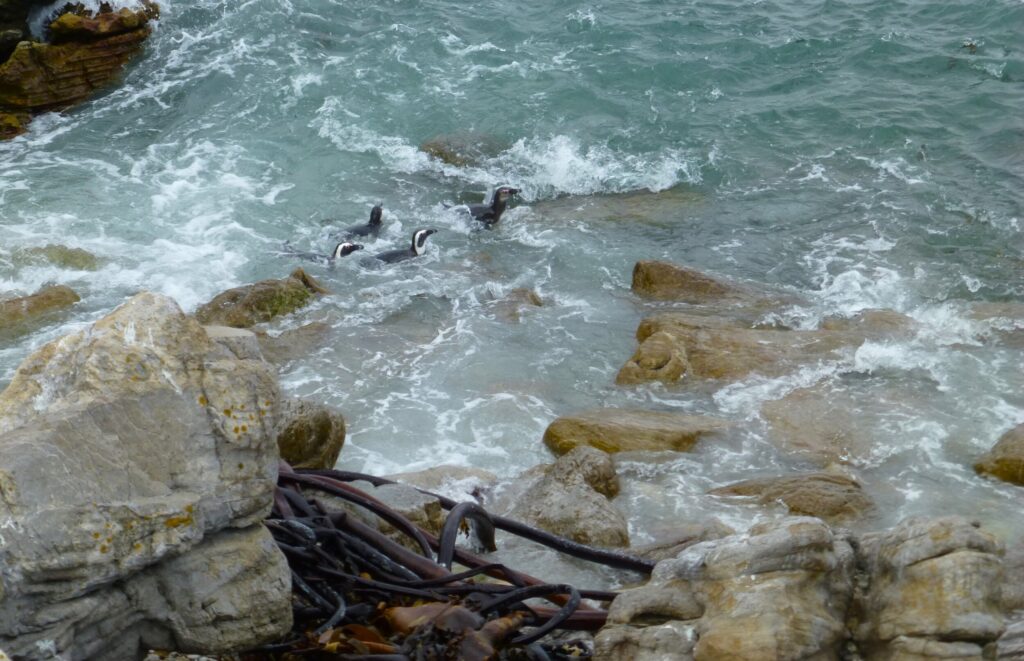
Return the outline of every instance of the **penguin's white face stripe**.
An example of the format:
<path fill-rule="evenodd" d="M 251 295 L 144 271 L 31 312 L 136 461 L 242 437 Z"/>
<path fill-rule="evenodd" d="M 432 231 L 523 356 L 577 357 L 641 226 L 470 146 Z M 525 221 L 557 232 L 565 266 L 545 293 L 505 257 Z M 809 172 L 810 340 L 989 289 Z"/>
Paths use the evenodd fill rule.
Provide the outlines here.
<path fill-rule="evenodd" d="M 356 244 L 349 242 L 338 243 L 333 255 L 335 259 L 339 258 L 352 252 L 359 249 Z"/>

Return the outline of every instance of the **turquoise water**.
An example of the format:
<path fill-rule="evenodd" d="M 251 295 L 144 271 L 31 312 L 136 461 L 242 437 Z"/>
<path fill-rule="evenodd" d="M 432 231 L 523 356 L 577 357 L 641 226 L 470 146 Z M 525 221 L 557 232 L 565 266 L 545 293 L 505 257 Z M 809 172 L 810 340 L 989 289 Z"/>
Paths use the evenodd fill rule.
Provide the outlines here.
<path fill-rule="evenodd" d="M 48 282 L 67 283 L 84 298 L 69 316 L 0 349 L 1 382 L 35 346 L 91 322 L 142 288 L 166 293 L 189 311 L 227 287 L 288 273 L 297 263 L 274 253 L 283 241 L 327 252 L 327 229 L 363 221 L 374 203 L 384 202 L 386 231 L 367 253 L 405 245 L 414 228 L 437 227 L 424 259 L 380 271 L 349 259 L 334 270 L 307 265 L 335 294 L 274 328 L 326 320 L 332 327 L 329 345 L 283 370 L 285 388 L 339 407 L 351 425 L 342 464 L 380 474 L 452 463 L 481 467 L 507 477 L 550 459 L 539 438 L 555 416 L 597 406 L 631 405 L 713 414 L 738 422 L 732 433 L 686 456 L 620 463 L 627 485 L 619 501 L 639 542 L 676 521 L 716 516 L 739 528 L 771 513 L 706 497 L 706 490 L 740 479 L 810 468 L 772 446 L 760 404 L 819 383 L 874 440 L 871 454 L 850 466 L 880 507 L 863 527 L 882 527 L 910 514 L 960 513 L 986 521 L 1009 537 L 1024 533 L 1020 488 L 976 478 L 970 465 L 1003 431 L 1024 420 L 1024 360 L 1019 339 L 994 332 L 1016 322 L 979 319 L 972 305 L 1024 300 L 1024 7 L 1022 2 L 697 2 L 500 3 L 169 0 L 143 57 L 131 65 L 120 85 L 66 114 L 38 117 L 28 135 L 0 145 L 0 293 L 25 294 Z M 665 259 L 726 277 L 783 290 L 806 301 L 775 315 L 790 327 L 815 328 L 823 317 L 882 306 L 908 314 L 921 324 L 913 338 L 870 344 L 833 362 L 796 368 L 786 377 L 678 388 L 616 389 L 613 376 L 634 348 L 633 331 L 649 309 L 628 292 L 632 264 L 648 257 Z M 490 187 L 504 182 L 523 189 L 521 200 L 494 232 L 478 232 L 442 203 L 480 200 Z M 17 262 L 16 249 L 50 243 L 80 246 L 103 258 L 102 269 L 88 273 Z M 416 148 L 438 134 L 482 135 L 489 151 L 472 166 L 441 165 Z M 493 302 L 518 286 L 534 288 L 546 302 L 510 324 Z"/>

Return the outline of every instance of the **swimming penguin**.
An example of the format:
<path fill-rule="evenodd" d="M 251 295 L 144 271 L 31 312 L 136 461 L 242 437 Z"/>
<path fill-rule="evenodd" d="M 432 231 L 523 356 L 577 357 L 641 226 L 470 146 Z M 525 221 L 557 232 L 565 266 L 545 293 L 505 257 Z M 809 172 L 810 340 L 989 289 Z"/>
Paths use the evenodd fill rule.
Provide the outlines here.
<path fill-rule="evenodd" d="M 382 204 L 378 204 L 371 209 L 369 221 L 365 224 L 353 226 L 340 231 L 335 235 L 339 238 L 377 237 L 382 227 Z"/>
<path fill-rule="evenodd" d="M 394 263 L 403 261 L 420 256 L 424 253 L 427 238 L 438 230 L 432 229 L 420 229 L 415 231 L 412 237 L 411 247 L 407 249 L 392 250 L 375 255 L 376 259 L 388 263 Z"/>
<path fill-rule="evenodd" d="M 340 242 L 335 247 L 333 251 L 330 255 L 326 255 L 310 252 L 300 251 L 292 249 L 289 243 L 285 244 L 282 254 L 324 264 L 332 265 L 336 259 L 349 255 L 354 252 L 363 249 L 362 245 L 349 242 Z"/>
<path fill-rule="evenodd" d="M 507 206 L 509 199 L 520 192 L 520 189 L 516 189 L 509 186 L 500 186 L 494 192 L 490 204 L 479 204 L 467 205 L 469 211 L 473 218 L 480 221 L 487 226 L 492 226 L 497 223 Z"/>

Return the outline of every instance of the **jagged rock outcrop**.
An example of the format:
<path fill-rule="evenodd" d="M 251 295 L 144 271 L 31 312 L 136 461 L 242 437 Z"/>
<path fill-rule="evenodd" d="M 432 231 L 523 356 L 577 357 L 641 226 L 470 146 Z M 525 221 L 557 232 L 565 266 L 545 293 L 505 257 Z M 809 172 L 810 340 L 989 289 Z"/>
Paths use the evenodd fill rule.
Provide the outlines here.
<path fill-rule="evenodd" d="M 1024 486 L 1024 423 L 1003 434 L 992 449 L 980 458 L 974 467 L 978 473 L 992 476 L 1011 483 Z"/>
<path fill-rule="evenodd" d="M 752 527 L 750 533 L 694 544 L 674 558 L 658 562 L 648 585 L 622 592 L 611 604 L 607 624 L 595 638 L 595 659 L 637 661 L 659 659 L 727 659 L 759 660 L 835 659 L 845 636 L 845 614 L 853 589 L 854 554 L 849 541 L 815 518 L 789 518 Z"/>
<path fill-rule="evenodd" d="M 95 92 L 117 78 L 126 63 L 141 51 L 142 45 L 150 33 L 149 21 L 159 15 L 156 4 L 147 3 L 139 10 L 102 11 L 95 15 L 87 12 L 67 12 L 56 18 L 49 27 L 51 43 L 29 41 L 23 24 L 28 4 L 20 3 L 25 6 L 20 14 L 20 27 L 12 23 L 4 23 L 4 11 L 0 9 L 0 138 L 11 138 L 27 128 L 27 118 L 36 113 L 62 109 L 85 100 Z"/>
<path fill-rule="evenodd" d="M 590 446 L 609 453 L 632 451 L 685 451 L 690 449 L 700 437 L 722 431 L 730 426 L 727 421 L 709 417 L 670 412 L 609 408 L 588 411 L 558 418 L 550 424 L 545 432 L 543 439 L 548 448 L 557 455 L 562 455 L 579 446 Z"/>
<path fill-rule="evenodd" d="M 330 293 L 319 283 L 300 268 L 292 272 L 289 277 L 277 280 L 265 280 L 224 291 L 196 310 L 195 316 L 202 324 L 247 328 L 258 323 L 266 322 L 280 315 L 288 314 L 308 304 L 316 296 Z"/>
<path fill-rule="evenodd" d="M 985 648 L 995 642 L 1005 630 L 1000 604 L 1000 584 L 1002 580 L 1001 547 L 994 537 L 960 517 L 944 517 L 935 519 L 909 519 L 889 530 L 860 537 L 859 565 L 864 567 L 867 583 L 859 588 L 851 618 L 851 628 L 862 652 L 869 658 L 917 659 L 980 658 L 990 653 Z"/>
<path fill-rule="evenodd" d="M 243 648 L 287 633 L 291 620 L 288 566 L 260 523 L 270 510 L 278 460 L 274 433 L 282 401 L 275 379 L 262 361 L 236 355 L 165 297 L 143 292 L 85 330 L 48 343 L 25 360 L 0 398 L 0 575 L 0 647 L 10 654 L 32 657 L 40 643 L 74 660 L 136 658 L 142 645 L 211 652 Z"/>

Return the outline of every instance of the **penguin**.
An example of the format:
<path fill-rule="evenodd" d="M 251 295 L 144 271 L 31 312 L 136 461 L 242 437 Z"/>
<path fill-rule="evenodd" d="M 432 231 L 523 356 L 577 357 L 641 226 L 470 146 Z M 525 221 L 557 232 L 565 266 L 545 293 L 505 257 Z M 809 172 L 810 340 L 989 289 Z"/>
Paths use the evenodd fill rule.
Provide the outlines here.
<path fill-rule="evenodd" d="M 365 237 L 377 237 L 382 227 L 382 204 L 379 203 L 371 209 L 369 221 L 365 224 L 353 226 L 340 231 L 335 236 L 340 239 L 349 239 Z"/>
<path fill-rule="evenodd" d="M 396 263 L 417 257 L 421 255 L 425 252 L 426 241 L 429 236 L 437 232 L 435 229 L 420 229 L 415 231 L 412 237 L 411 247 L 407 249 L 401 249 L 388 251 L 375 255 L 375 259 L 388 263 Z"/>
<path fill-rule="evenodd" d="M 491 227 L 497 223 L 507 206 L 509 199 L 520 192 L 520 189 L 513 188 L 509 186 L 501 186 L 494 190 L 490 204 L 479 204 L 467 205 L 469 212 L 475 220 L 482 222 L 486 227 Z"/>
<path fill-rule="evenodd" d="M 324 264 L 331 265 L 339 258 L 347 256 L 356 251 L 363 249 L 363 245 L 349 242 L 339 242 L 330 255 L 295 250 L 286 242 L 282 254 Z"/>

